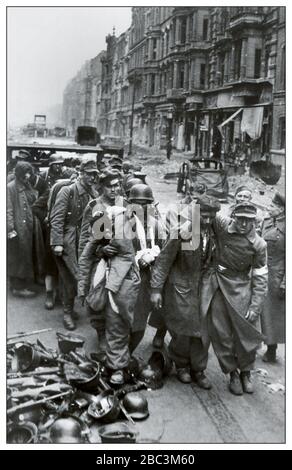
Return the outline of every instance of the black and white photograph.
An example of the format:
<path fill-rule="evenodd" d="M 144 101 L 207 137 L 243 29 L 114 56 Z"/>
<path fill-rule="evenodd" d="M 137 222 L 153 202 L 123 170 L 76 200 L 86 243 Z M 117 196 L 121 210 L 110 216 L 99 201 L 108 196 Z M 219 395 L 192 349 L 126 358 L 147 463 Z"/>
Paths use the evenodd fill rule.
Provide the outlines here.
<path fill-rule="evenodd" d="M 286 247 L 286 6 L 260 2 L 260 6 L 212 5 L 179 4 L 163 2 L 146 6 L 51 5 L 43 3 L 21 6 L 8 1 L 0 10 L 6 24 L 6 140 L 5 174 L 6 198 L 3 226 L 3 285 L 7 285 L 6 304 L 2 302 L 2 322 L 5 341 L 3 368 L 5 445 L 9 448 L 58 449 L 78 445 L 96 449 L 124 444 L 123 449 L 157 445 L 215 445 L 270 446 L 287 444 L 286 423 Z"/>

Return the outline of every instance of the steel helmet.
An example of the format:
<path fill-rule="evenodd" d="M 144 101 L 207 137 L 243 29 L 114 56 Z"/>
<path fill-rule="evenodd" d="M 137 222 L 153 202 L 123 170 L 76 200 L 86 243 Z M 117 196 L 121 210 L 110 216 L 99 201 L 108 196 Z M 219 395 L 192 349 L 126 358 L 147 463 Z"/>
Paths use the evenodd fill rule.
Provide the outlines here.
<path fill-rule="evenodd" d="M 154 350 L 148 362 L 152 369 L 157 369 L 161 371 L 162 375 L 166 375 L 170 374 L 171 371 L 173 366 L 173 363 L 168 354 L 165 348 L 161 350 Z"/>
<path fill-rule="evenodd" d="M 154 202 L 154 198 L 153 195 L 152 190 L 149 185 L 143 184 L 136 184 L 131 188 L 128 200 L 131 202 L 133 201 L 146 200 L 150 202 Z"/>
<path fill-rule="evenodd" d="M 127 179 L 125 184 L 124 185 L 124 189 L 126 194 L 129 195 L 131 189 L 134 185 L 139 184 L 143 184 L 143 180 L 142 179 L 131 176 L 131 177 Z"/>
<path fill-rule="evenodd" d="M 88 408 L 88 414 L 95 419 L 103 421 L 105 423 L 111 423 L 115 421 L 118 417 L 120 413 L 119 401 L 118 398 L 109 391 L 110 393 L 105 392 L 98 396 L 95 402 L 91 403 Z"/>
<path fill-rule="evenodd" d="M 127 393 L 123 399 L 123 405 L 126 410 L 131 417 L 135 420 L 141 420 L 146 418 L 149 416 L 148 403 L 147 399 L 145 397 L 142 393 L 138 392 L 129 392 L 131 393 Z"/>
<path fill-rule="evenodd" d="M 33 443 L 37 441 L 38 428 L 34 423 L 27 421 L 28 422 L 10 424 L 8 427 L 7 436 L 7 442 L 14 444 L 26 444 Z"/>
<path fill-rule="evenodd" d="M 141 372 L 139 377 L 139 381 L 143 383 L 146 387 L 153 390 L 157 389 L 162 388 L 163 384 L 162 376 L 162 372 L 158 369 L 154 369 L 148 364 Z"/>
<path fill-rule="evenodd" d="M 79 443 L 83 442 L 82 431 L 82 426 L 77 417 L 73 417 L 61 418 L 57 419 L 52 425 L 50 429 L 50 438 L 53 443 Z"/>
<path fill-rule="evenodd" d="M 138 433 L 131 428 L 128 424 L 121 422 L 117 422 L 119 423 L 114 423 L 103 426 L 98 429 L 99 434 L 103 443 L 136 443 L 136 438 Z"/>

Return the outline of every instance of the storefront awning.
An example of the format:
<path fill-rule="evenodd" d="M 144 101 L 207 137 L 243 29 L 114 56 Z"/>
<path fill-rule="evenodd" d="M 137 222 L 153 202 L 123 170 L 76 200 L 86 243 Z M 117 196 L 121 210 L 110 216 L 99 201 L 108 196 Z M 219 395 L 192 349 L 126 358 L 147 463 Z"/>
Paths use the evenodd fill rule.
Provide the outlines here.
<path fill-rule="evenodd" d="M 221 132 L 223 127 L 231 121 L 235 119 L 235 118 L 243 109 L 244 108 L 240 108 L 222 123 L 221 124 L 217 126 L 220 132 Z"/>

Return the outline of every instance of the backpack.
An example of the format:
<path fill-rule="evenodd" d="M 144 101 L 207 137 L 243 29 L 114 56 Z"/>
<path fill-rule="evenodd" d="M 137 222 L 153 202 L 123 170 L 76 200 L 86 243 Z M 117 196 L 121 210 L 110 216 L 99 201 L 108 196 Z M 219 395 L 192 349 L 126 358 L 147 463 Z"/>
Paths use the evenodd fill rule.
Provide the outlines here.
<path fill-rule="evenodd" d="M 54 184 L 50 190 L 49 195 L 47 207 L 48 207 L 47 216 L 47 224 L 50 225 L 50 221 L 52 210 L 54 206 L 57 196 L 57 195 L 62 187 L 70 185 L 70 192 L 69 199 L 73 199 L 73 186 L 74 182 L 71 181 L 73 180 L 67 179 L 62 179 L 64 180 L 60 180 Z"/>

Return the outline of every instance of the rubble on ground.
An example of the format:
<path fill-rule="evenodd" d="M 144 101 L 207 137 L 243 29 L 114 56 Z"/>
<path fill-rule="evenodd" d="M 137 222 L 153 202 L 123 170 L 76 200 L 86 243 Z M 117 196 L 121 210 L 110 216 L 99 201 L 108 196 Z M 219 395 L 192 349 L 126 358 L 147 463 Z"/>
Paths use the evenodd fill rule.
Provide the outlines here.
<path fill-rule="evenodd" d="M 124 386 L 116 387 L 110 384 L 108 372 L 103 363 L 96 361 L 94 353 L 88 355 L 84 348 L 85 338 L 79 335 L 57 332 L 58 350 L 47 348 L 39 339 L 34 343 L 20 339 L 31 334 L 22 333 L 8 338 L 7 407 L 7 443 L 67 443 L 106 442 L 136 442 L 139 433 L 135 427 L 136 421 L 146 419 L 149 415 L 147 397 L 140 390 L 154 390 L 163 386 L 163 377 L 170 373 L 172 365 L 165 352 L 154 352 L 150 358 L 148 365 L 144 369 L 134 357 L 125 374 L 126 378 Z"/>

